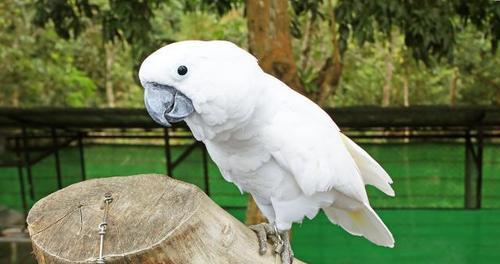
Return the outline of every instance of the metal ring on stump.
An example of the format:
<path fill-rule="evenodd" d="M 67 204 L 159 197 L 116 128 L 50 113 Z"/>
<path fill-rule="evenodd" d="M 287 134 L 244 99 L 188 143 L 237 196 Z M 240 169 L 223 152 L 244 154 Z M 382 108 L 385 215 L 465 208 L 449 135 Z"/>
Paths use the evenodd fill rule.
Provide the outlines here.
<path fill-rule="evenodd" d="M 39 263 L 184 263 L 276 263 L 271 249 L 266 255 L 260 257 L 256 235 L 241 223 L 217 205 L 197 187 L 162 175 L 149 174 L 125 177 L 114 177 L 91 180 L 71 185 L 48 196 L 36 203 L 29 213 L 27 221 L 35 255 Z M 105 221 L 104 234 L 97 228 Z M 293 263 L 302 263 L 297 260 Z"/>

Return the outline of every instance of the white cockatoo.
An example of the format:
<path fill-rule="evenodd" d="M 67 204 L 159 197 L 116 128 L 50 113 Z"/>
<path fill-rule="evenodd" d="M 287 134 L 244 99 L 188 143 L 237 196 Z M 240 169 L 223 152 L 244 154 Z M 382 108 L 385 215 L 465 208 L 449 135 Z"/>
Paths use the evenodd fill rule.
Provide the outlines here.
<path fill-rule="evenodd" d="M 165 126 L 184 120 L 187 124 L 195 138 L 205 144 L 209 154 L 220 170 L 225 180 L 234 183 L 240 190 L 251 194 L 259 208 L 270 223 L 251 227 L 258 235 L 261 254 L 266 252 L 267 235 L 277 243 L 284 263 L 291 263 L 293 256 L 288 239 L 288 233 L 293 223 L 301 222 L 305 216 L 311 219 L 322 209 L 332 223 L 339 225 L 351 234 L 364 237 L 377 245 L 393 247 L 394 241 L 391 233 L 370 205 L 365 188 L 366 183 L 372 185 L 388 195 L 394 196 L 394 192 L 390 185 L 392 180 L 382 167 L 361 148 L 343 134 L 328 114 L 307 98 L 294 91 L 281 81 L 263 71 L 254 56 L 229 41 L 182 41 L 162 47 L 145 59 L 140 68 L 139 75 L 140 81 L 145 90 L 145 104 L 148 112 L 155 121 Z"/>

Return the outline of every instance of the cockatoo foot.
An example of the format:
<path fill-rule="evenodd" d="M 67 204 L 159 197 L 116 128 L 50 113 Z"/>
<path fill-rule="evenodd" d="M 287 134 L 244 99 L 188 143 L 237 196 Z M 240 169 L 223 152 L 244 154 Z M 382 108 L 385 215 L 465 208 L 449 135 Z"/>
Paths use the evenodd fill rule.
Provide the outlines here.
<path fill-rule="evenodd" d="M 288 231 L 278 231 L 276 225 L 267 223 L 261 223 L 263 224 L 251 225 L 248 227 L 257 234 L 259 245 L 259 254 L 262 255 L 267 252 L 267 241 L 269 238 L 273 242 L 274 250 L 275 254 L 280 254 L 281 258 L 283 264 L 292 264 L 294 256 L 290 243 Z"/>

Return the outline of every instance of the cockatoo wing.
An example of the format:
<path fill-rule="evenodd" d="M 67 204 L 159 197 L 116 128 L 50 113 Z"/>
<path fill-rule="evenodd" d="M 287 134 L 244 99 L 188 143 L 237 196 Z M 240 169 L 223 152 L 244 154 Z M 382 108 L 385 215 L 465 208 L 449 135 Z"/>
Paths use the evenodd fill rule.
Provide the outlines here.
<path fill-rule="evenodd" d="M 390 185 L 392 181 L 382 167 L 362 149 L 340 132 L 339 128 L 323 110 L 307 99 L 291 91 L 287 93 L 283 93 L 279 96 L 286 98 L 277 109 L 276 113 L 265 129 L 264 138 L 266 145 L 274 158 L 282 168 L 290 172 L 305 195 L 312 197 L 318 193 L 331 192 L 334 196 L 334 203 L 323 208 L 329 219 L 354 235 L 361 235 L 379 245 L 392 247 L 394 243 L 394 238 L 386 226 L 370 206 L 364 185 L 370 184 L 375 186 L 387 194 L 393 196 L 394 192 Z"/>
<path fill-rule="evenodd" d="M 364 182 L 361 173 L 344 142 L 338 127 L 324 111 L 312 102 L 293 92 L 280 107 L 265 129 L 264 138 L 270 151 L 282 168 L 288 170 L 293 176 L 304 193 L 309 196 L 319 192 L 326 192 L 333 189 L 347 196 L 363 203 L 369 203 L 364 186 Z"/>
<path fill-rule="evenodd" d="M 364 185 L 368 184 L 373 185 L 390 196 L 394 196 L 394 192 L 390 185 L 393 181 L 380 165 L 366 152 L 346 136 L 341 133 L 338 127 L 326 112 L 311 101 L 290 89 L 281 83 L 276 83 L 273 97 L 280 98 L 278 105 L 274 110 L 273 117 L 264 130 L 263 141 L 282 168 L 289 171 L 294 177 L 303 192 L 307 195 L 311 195 L 317 192 L 324 192 L 333 189 L 347 196 L 363 203 L 369 204 Z"/>

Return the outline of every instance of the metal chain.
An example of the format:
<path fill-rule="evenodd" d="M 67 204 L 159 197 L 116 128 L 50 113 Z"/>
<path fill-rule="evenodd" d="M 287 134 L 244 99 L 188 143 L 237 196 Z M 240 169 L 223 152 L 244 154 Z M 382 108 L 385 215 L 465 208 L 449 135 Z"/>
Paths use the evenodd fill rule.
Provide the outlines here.
<path fill-rule="evenodd" d="M 99 252 L 99 256 L 96 262 L 98 264 L 104 264 L 103 250 L 104 246 L 104 237 L 106 233 L 107 227 L 107 220 L 109 209 L 110 204 L 113 200 L 113 199 L 110 192 L 106 193 L 105 194 L 103 203 L 104 211 L 102 222 L 98 225 L 100 239 Z"/>

